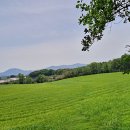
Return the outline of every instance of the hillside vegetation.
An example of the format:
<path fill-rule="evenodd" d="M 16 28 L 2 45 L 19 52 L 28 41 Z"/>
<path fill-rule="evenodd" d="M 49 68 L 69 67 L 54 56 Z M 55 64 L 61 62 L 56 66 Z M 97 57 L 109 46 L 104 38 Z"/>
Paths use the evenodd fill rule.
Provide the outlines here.
<path fill-rule="evenodd" d="M 121 58 L 114 59 L 107 62 L 94 62 L 82 67 L 75 68 L 71 69 L 64 69 L 52 70 L 44 69 L 35 71 L 30 73 L 28 78 L 26 79 L 28 80 L 23 80 L 23 78 L 22 77 L 22 82 L 18 82 L 21 83 L 33 83 L 35 82 L 40 83 L 54 81 L 69 78 L 81 76 L 86 75 L 96 74 L 105 73 L 119 72 L 128 73 L 130 72 L 130 55 L 126 54 L 125 54 L 121 56 Z M 20 76 L 19 79 L 21 79 Z M 29 81 L 28 79 L 29 77 Z M 30 80 L 31 79 L 33 80 Z"/>
<path fill-rule="evenodd" d="M 48 69 L 43 69 L 31 72 L 28 76 L 24 76 L 24 75 L 19 73 L 16 77 L 16 75 L 12 75 L 9 77 L 7 77 L 7 81 L 5 77 L 4 82 L 1 83 L 4 84 L 26 84 L 41 83 L 50 82 L 65 79 L 70 78 L 87 75 L 98 74 L 105 73 L 122 72 L 125 74 L 127 73 L 128 75 L 130 72 L 130 56 L 129 54 L 125 54 L 121 56 L 121 58 L 114 59 L 107 62 L 94 62 L 82 67 L 75 68 L 71 69 L 60 69 L 56 70 Z M 9 80 L 13 78 L 15 78 L 18 80 Z M 3 79 L 3 78 L 4 77 L 0 78 L 1 79 Z"/>
<path fill-rule="evenodd" d="M 62 80 L 48 83 L 41 84 L 23 85 L 0 85 L 0 129 L 3 130 L 129 130 L 130 128 L 130 75 L 124 75 L 120 73 L 112 73 L 108 74 L 100 74 L 94 75 L 84 76 Z"/>

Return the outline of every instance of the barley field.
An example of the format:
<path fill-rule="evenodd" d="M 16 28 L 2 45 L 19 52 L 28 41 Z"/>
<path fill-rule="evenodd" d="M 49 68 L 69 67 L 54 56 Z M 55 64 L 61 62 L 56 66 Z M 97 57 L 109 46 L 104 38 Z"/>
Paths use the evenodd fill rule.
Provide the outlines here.
<path fill-rule="evenodd" d="M 108 74 L 101 74 L 86 76 L 77 77 L 48 83 L 27 85 L 0 85 L 0 130 L 130 130 L 130 75 L 124 75 L 121 73 L 112 73 Z"/>

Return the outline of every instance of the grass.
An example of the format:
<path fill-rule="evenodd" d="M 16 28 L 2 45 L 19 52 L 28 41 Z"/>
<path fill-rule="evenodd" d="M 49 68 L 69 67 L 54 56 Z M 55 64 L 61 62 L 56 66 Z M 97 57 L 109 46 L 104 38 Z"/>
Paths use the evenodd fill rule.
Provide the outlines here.
<path fill-rule="evenodd" d="M 0 85 L 0 130 L 130 130 L 130 75 L 123 75 L 120 73 L 113 73 L 111 74 L 102 74 L 86 76 L 63 80 L 50 83 L 39 84 L 27 85 Z"/>

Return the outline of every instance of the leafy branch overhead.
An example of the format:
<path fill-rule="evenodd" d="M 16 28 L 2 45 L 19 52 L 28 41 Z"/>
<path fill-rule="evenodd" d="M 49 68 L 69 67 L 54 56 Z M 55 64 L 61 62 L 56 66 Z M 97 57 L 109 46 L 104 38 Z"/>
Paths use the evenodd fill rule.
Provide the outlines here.
<path fill-rule="evenodd" d="M 77 3 L 76 8 L 81 9 L 82 14 L 79 19 L 79 24 L 81 24 L 84 26 L 86 26 L 84 30 L 85 35 L 81 42 L 82 46 L 83 44 L 83 49 L 81 50 L 85 51 L 89 49 L 92 44 L 93 44 L 95 40 L 101 40 L 101 39 L 103 36 L 103 31 L 104 31 L 107 24 L 115 20 L 116 20 L 117 17 L 120 17 L 123 21 L 125 23 L 130 22 L 130 0 L 91 0 L 90 3 L 85 2 L 85 0 L 78 0 Z"/>

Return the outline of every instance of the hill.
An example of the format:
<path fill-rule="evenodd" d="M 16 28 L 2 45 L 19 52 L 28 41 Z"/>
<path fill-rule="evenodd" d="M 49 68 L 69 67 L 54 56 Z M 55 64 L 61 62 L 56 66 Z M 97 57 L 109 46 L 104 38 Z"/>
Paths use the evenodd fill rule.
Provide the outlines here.
<path fill-rule="evenodd" d="M 120 73 L 112 73 L 108 74 L 100 74 L 67 79 L 54 82 L 41 84 L 23 85 L 0 85 L 0 126 L 1 130 L 129 130 L 130 128 L 130 75 L 124 75 Z"/>
<path fill-rule="evenodd" d="M 13 69 L 8 69 L 8 70 L 1 73 L 0 72 L 0 77 L 4 76 L 17 75 L 20 73 L 26 75 L 27 75 L 33 71 L 27 71 L 15 68 L 11 68 Z"/>
<path fill-rule="evenodd" d="M 27 71 L 20 69 L 16 68 L 12 68 L 10 69 L 9 69 L 1 73 L 0 72 L 0 77 L 14 75 L 18 75 L 20 73 L 26 75 L 30 74 L 32 71 L 28 70 Z M 51 66 L 45 69 L 59 70 L 57 69 L 69 69 L 81 67 L 85 66 L 87 65 L 83 64 L 77 63 L 78 64 L 68 65 L 55 66 Z"/>
<path fill-rule="evenodd" d="M 87 65 L 85 64 L 75 63 L 77 64 L 69 65 L 65 65 L 55 66 L 51 66 L 45 69 L 59 70 L 57 69 L 71 69 L 85 66 Z"/>

